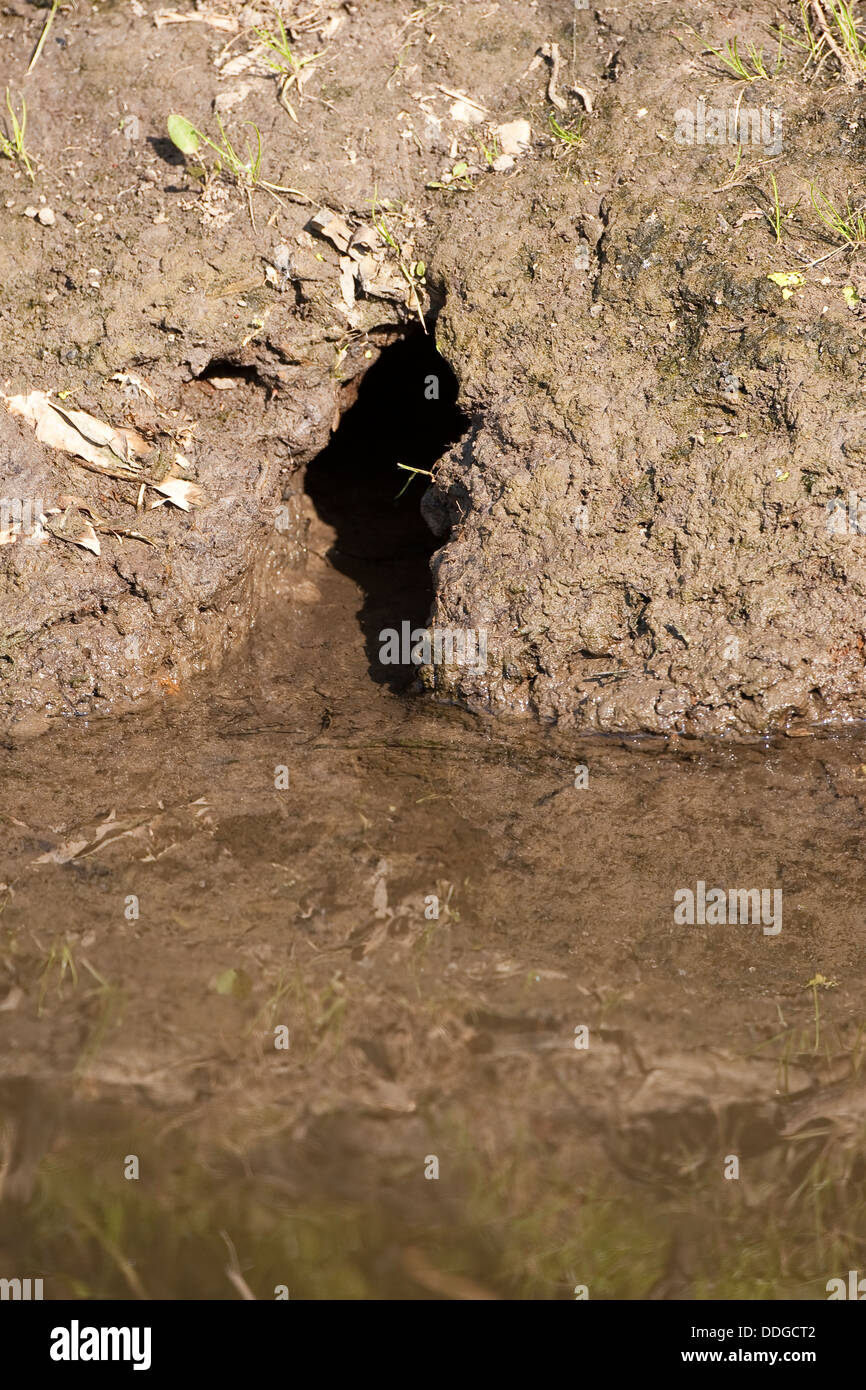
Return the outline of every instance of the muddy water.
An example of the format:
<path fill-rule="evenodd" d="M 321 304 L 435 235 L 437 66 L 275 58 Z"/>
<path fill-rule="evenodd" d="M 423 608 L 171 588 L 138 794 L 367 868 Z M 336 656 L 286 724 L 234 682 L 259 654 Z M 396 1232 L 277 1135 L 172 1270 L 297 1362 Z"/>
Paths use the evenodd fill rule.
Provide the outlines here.
<path fill-rule="evenodd" d="M 42 738 L 2 748 L 3 892 L 0 926 L 0 1275 L 44 1278 L 46 1297 L 526 1297 L 753 1298 L 825 1297 L 825 1281 L 863 1263 L 864 981 L 861 832 L 866 781 L 866 736 L 743 747 L 577 739 L 553 730 L 472 717 L 405 692 L 406 676 L 378 666 L 375 630 L 423 606 L 429 543 L 416 525 L 420 481 L 395 502 L 403 477 L 358 452 L 357 434 L 312 466 L 308 495 L 294 499 L 295 534 L 276 537 L 264 580 L 269 598 L 250 644 L 222 672 L 141 715 L 97 722 L 70 718 Z M 678 923 L 674 894 L 712 888 L 782 890 L 782 915 L 770 923 Z"/>

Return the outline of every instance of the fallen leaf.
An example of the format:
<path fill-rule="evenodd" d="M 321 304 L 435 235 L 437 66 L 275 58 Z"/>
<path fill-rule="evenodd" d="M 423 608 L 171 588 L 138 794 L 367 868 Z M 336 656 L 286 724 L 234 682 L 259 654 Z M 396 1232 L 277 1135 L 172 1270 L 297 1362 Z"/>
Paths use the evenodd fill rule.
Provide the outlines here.
<path fill-rule="evenodd" d="M 148 444 L 136 431 L 115 429 L 85 412 L 69 409 L 51 400 L 46 392 L 34 391 L 27 395 L 10 397 L 0 394 L 9 413 L 24 420 L 35 428 L 37 440 L 49 447 L 61 450 L 81 459 L 96 471 L 131 479 L 136 478 L 141 470 L 135 455 L 143 457 L 148 451 Z"/>
<path fill-rule="evenodd" d="M 352 229 L 346 221 L 326 208 L 322 208 L 310 219 L 306 229 L 330 241 L 335 248 L 343 253 L 347 251 L 353 237 Z"/>
<path fill-rule="evenodd" d="M 135 395 L 142 394 L 152 401 L 155 401 L 154 393 L 144 381 L 135 374 L 119 372 L 112 375 L 109 379 L 118 382 L 123 386 L 129 388 Z"/>
<path fill-rule="evenodd" d="M 340 271 L 339 282 L 341 296 L 346 307 L 351 310 L 355 303 L 355 264 L 352 259 L 343 255 L 340 259 Z"/>
<path fill-rule="evenodd" d="M 782 289 L 791 289 L 802 286 L 805 282 L 805 278 L 800 272 L 774 272 L 768 274 L 767 278 Z"/>
<path fill-rule="evenodd" d="M 188 511 L 194 506 L 203 506 L 203 496 L 201 490 L 197 484 L 183 479 L 169 477 L 156 484 L 152 484 L 155 490 L 162 494 L 166 501 L 177 508 Z M 161 506 L 163 502 L 157 502 L 152 506 Z"/>
<path fill-rule="evenodd" d="M 47 514 L 45 523 L 46 529 L 57 538 L 79 546 L 99 556 L 101 552 L 100 543 L 93 526 L 78 510 L 71 507 L 57 517 Z"/>

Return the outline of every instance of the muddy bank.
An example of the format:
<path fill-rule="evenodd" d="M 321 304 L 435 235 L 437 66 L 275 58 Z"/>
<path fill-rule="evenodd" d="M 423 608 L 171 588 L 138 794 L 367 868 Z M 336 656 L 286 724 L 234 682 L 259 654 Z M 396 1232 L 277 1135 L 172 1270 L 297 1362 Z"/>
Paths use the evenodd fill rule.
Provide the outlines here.
<path fill-rule="evenodd" d="M 640 6 L 626 14 L 549 3 L 435 6 L 410 12 L 379 2 L 287 13 L 295 58 L 275 71 L 267 16 L 251 6 L 199 7 L 180 25 L 149 6 L 83 6 L 59 19 L 33 72 L 24 71 L 42 19 L 24 3 L 7 14 L 2 61 L 16 102 L 26 101 L 28 162 L 0 160 L 5 394 L 41 391 L 116 428 L 136 430 L 143 448 L 126 476 L 95 474 L 65 450 L 41 447 L 21 418 L 4 418 L 3 699 L 9 718 L 29 721 L 136 706 L 219 661 L 250 627 L 267 584 L 259 560 L 274 529 L 285 531 L 303 468 L 325 447 L 351 381 L 372 364 L 394 333 L 425 320 L 458 379 L 469 432 L 438 465 L 425 510 L 437 536 L 432 621 L 446 631 L 486 633 L 487 661 L 479 671 L 435 663 L 423 675 L 427 688 L 476 709 L 534 715 L 584 729 L 745 735 L 842 723 L 863 718 L 863 583 L 859 504 L 862 327 L 860 246 L 818 216 L 828 201 L 843 212 L 856 186 L 860 136 L 853 93 L 833 56 L 815 73 L 786 38 L 765 76 L 740 81 L 710 49 L 735 37 L 767 47 L 776 11 L 752 3 L 719 20 L 707 5 L 682 16 L 674 5 Z M 222 149 L 183 155 L 165 133 L 169 113 L 181 115 Z M 188 514 L 149 486 L 167 477 L 200 489 Z M 428 379 L 418 376 L 416 424 L 406 423 L 406 449 L 427 430 Z M 45 531 L 27 534 L 38 502 L 50 513 Z M 725 137 L 705 134 L 714 111 L 724 117 Z M 100 553 L 79 543 L 95 525 Z"/>
<path fill-rule="evenodd" d="M 576 16 L 579 79 L 594 98 L 579 147 L 541 138 L 506 187 L 485 181 L 470 208 L 455 209 L 431 256 L 448 290 L 437 339 L 458 372 L 475 429 L 437 474 L 437 486 L 452 499 L 455 531 L 436 561 L 436 623 L 487 627 L 494 657 L 484 674 L 429 671 L 432 688 L 458 692 L 479 708 L 528 711 L 582 728 L 742 734 L 862 719 L 864 711 L 863 541 L 857 512 L 862 460 L 863 250 L 830 233 L 812 203 L 832 188 L 837 204 L 859 187 L 860 129 L 853 91 L 837 76 L 807 82 L 790 47 L 774 80 L 737 81 L 689 30 L 675 4 Z M 710 43 L 767 44 L 771 11 L 744 5 L 720 18 L 700 5 L 688 16 Z M 697 143 L 714 112 L 758 119 L 758 144 Z M 547 113 L 538 98 L 525 108 L 535 132 L 543 131 Z M 568 27 L 555 33 L 568 53 Z M 696 142 L 677 143 L 681 126 Z"/>

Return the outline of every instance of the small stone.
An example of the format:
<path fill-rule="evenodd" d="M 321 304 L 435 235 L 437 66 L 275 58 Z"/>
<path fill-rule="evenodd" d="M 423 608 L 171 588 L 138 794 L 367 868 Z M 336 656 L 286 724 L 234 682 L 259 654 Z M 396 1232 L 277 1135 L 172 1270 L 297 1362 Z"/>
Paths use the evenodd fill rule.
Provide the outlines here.
<path fill-rule="evenodd" d="M 515 160 L 513 156 L 508 154 L 502 154 L 494 159 L 491 166 L 494 172 L 505 172 L 515 167 Z"/>
<path fill-rule="evenodd" d="M 520 155 L 531 146 L 532 134 L 529 122 L 524 119 L 519 119 L 512 122 L 506 123 L 493 127 L 492 133 L 498 139 L 502 153 L 508 155 Z"/>
<path fill-rule="evenodd" d="M 56 216 L 52 209 L 48 207 L 43 207 L 38 210 L 37 216 L 40 223 L 45 226 L 53 226 L 56 222 Z"/>
<path fill-rule="evenodd" d="M 274 248 L 272 255 L 272 259 L 274 267 L 284 278 L 289 279 L 294 278 L 294 271 L 292 263 L 290 248 L 282 242 Z"/>
<path fill-rule="evenodd" d="M 33 219 L 37 217 L 39 209 L 29 204 L 24 210 L 24 216 Z"/>

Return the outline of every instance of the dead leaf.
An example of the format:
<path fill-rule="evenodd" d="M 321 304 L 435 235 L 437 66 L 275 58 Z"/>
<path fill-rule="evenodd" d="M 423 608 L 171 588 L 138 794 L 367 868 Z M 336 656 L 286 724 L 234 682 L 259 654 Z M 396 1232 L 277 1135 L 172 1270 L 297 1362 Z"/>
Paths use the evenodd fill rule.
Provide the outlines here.
<path fill-rule="evenodd" d="M 118 382 L 123 386 L 129 389 L 133 395 L 144 395 L 152 401 L 155 400 L 154 393 L 144 381 L 135 374 L 119 372 L 112 375 L 109 379 Z"/>
<path fill-rule="evenodd" d="M 59 508 L 63 510 L 71 508 L 86 512 L 94 523 L 101 524 L 103 520 L 94 510 L 88 502 L 73 494 L 63 494 L 57 499 Z"/>
<path fill-rule="evenodd" d="M 34 391 L 26 396 L 7 397 L 0 395 L 9 413 L 24 420 L 35 428 L 37 440 L 49 447 L 64 451 L 82 460 L 95 471 L 133 480 L 140 476 L 140 466 L 134 455 L 144 456 L 149 451 L 147 443 L 135 430 L 115 429 L 85 412 L 67 409 L 49 398 L 46 392 Z"/>
<path fill-rule="evenodd" d="M 342 299 L 347 308 L 351 310 L 355 303 L 355 263 L 348 257 L 343 255 L 340 259 L 340 271 L 339 282 Z"/>
<path fill-rule="evenodd" d="M 197 484 L 183 479 L 169 477 L 158 483 L 152 484 L 155 490 L 162 494 L 165 500 L 172 505 L 185 511 L 189 511 L 192 506 L 203 506 L 203 493 Z M 153 504 L 151 509 L 165 504 L 161 501 Z"/>
<path fill-rule="evenodd" d="M 121 838 L 129 837 L 155 844 L 159 835 L 171 834 L 179 815 L 183 818 L 186 812 L 193 812 L 193 819 L 204 825 L 208 824 L 206 817 L 208 805 L 202 797 L 195 801 L 166 808 L 161 805 L 157 808 L 144 811 L 123 821 L 118 821 L 114 808 L 105 820 L 90 829 L 78 829 L 77 838 L 69 839 L 32 861 L 36 865 L 53 863 L 61 865 L 77 859 L 82 859 L 100 851 Z M 151 852 L 144 857 L 144 862 L 150 862 L 159 857 Z"/>
<path fill-rule="evenodd" d="M 402 297 L 405 286 L 404 281 L 390 271 L 388 266 L 381 263 L 370 254 L 358 260 L 357 273 L 359 283 L 364 293 L 377 298 L 387 298 Z"/>
<path fill-rule="evenodd" d="M 216 65 L 220 70 L 220 78 L 239 76 L 246 73 L 257 76 L 264 75 L 270 71 L 263 57 L 268 51 L 266 45 L 262 44 L 249 52 L 235 56 L 221 63 L 217 60 Z"/>
<path fill-rule="evenodd" d="M 57 538 L 79 546 L 99 556 L 101 552 L 100 543 L 93 526 L 77 509 L 70 507 L 56 517 L 50 513 L 46 515 L 45 527 L 51 534 Z"/>
<path fill-rule="evenodd" d="M 352 235 L 348 253 L 356 259 L 358 259 L 367 254 L 381 254 L 385 252 L 385 243 L 377 230 L 368 224 L 361 224 L 355 230 Z"/>
<path fill-rule="evenodd" d="M 307 225 L 307 229 L 328 240 L 342 253 L 346 253 L 354 235 L 352 229 L 346 221 L 326 208 L 321 208 L 310 220 Z"/>

